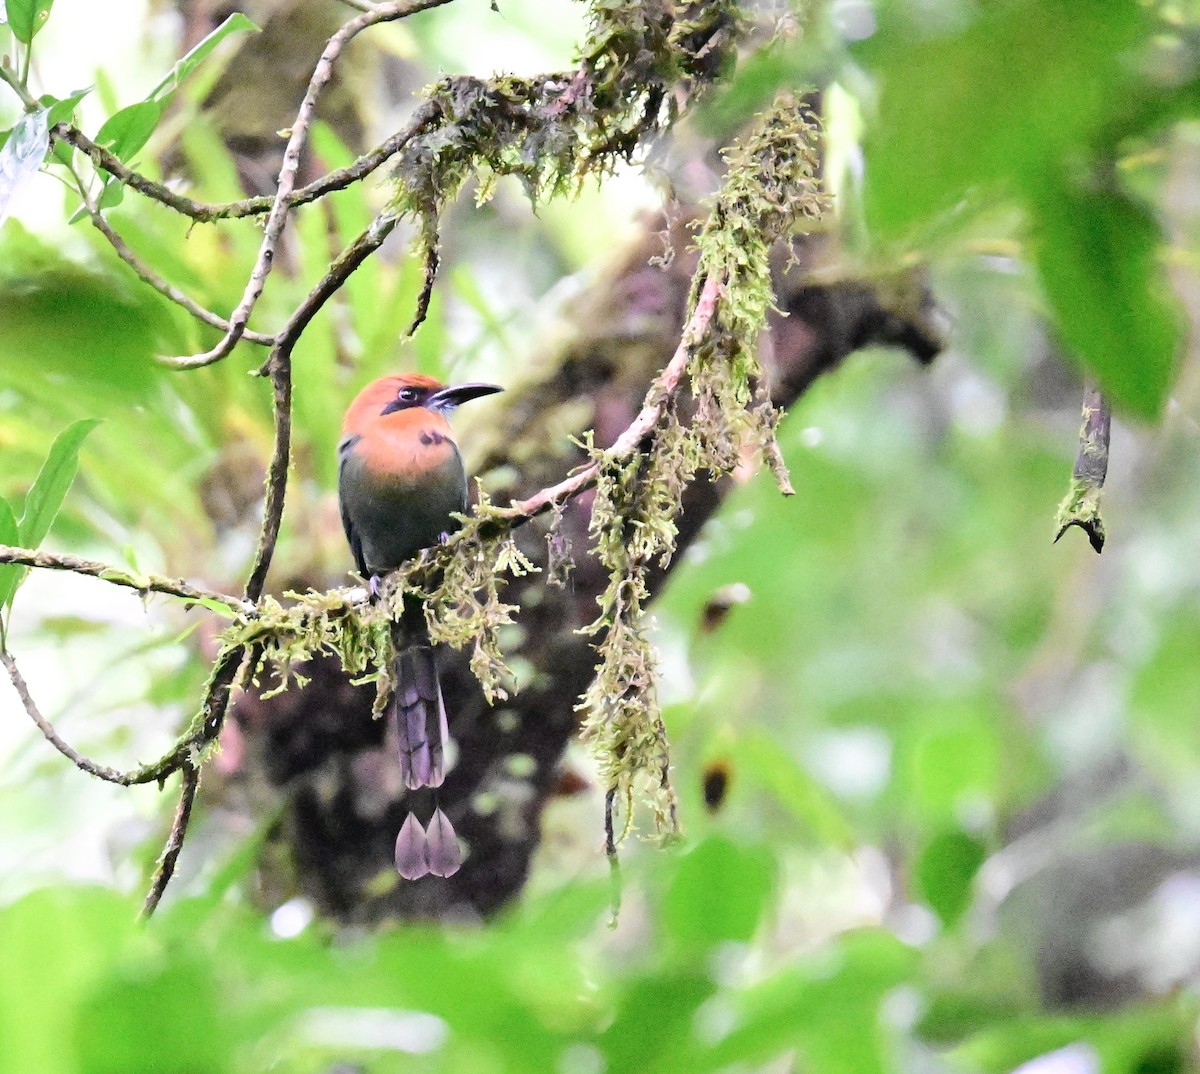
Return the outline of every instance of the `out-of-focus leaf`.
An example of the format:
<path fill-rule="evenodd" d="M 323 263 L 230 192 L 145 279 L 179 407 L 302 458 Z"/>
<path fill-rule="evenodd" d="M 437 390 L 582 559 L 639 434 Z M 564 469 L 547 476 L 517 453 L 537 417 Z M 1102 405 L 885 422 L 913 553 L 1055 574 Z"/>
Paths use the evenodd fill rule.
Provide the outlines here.
<path fill-rule="evenodd" d="M 1194 999 L 1182 996 L 1177 1002 L 1169 1000 L 1158 1006 L 1137 1006 L 1104 1016 L 1074 1017 L 1028 1014 L 1001 1021 L 960 1047 L 955 1054 L 959 1065 L 993 1074 L 1004 1074 L 1036 1058 L 1069 1047 L 1084 1047 L 1096 1057 L 1096 1069 L 1131 1074 L 1148 1071 L 1173 1072 L 1190 1069 L 1190 1061 L 1183 1057 L 1189 1049 L 1195 1020 Z"/>
<path fill-rule="evenodd" d="M 737 754 L 750 779 L 765 787 L 784 804 L 811 837 L 819 842 L 849 847 L 853 839 L 851 826 L 831 796 L 778 741 L 766 734 L 753 733 L 742 738 L 737 745 Z"/>
<path fill-rule="evenodd" d="M 248 31 L 259 32 L 259 27 L 245 15 L 239 12 L 230 15 L 178 61 L 168 73 L 154 88 L 149 95 L 148 100 L 164 102 L 222 41 L 233 34 Z"/>
<path fill-rule="evenodd" d="M 923 848 L 915 864 L 914 879 L 918 893 L 945 924 L 953 924 L 962 914 L 970 902 L 972 880 L 987 856 L 983 842 L 963 831 L 955 829 L 938 833 Z"/>
<path fill-rule="evenodd" d="M 740 848 L 724 837 L 714 836 L 702 842 L 682 858 L 663 905 L 664 922 L 671 937 L 690 947 L 711 946 L 722 941 L 748 941 L 753 935 L 771 892 L 773 875 L 772 857 L 760 848 Z"/>
<path fill-rule="evenodd" d="M 1030 188 L 1036 215 L 1037 265 L 1062 338 L 1093 371 L 1114 403 L 1141 417 L 1153 418 L 1160 412 L 1172 384 L 1180 343 L 1181 316 L 1170 292 L 1158 254 L 1161 238 L 1157 224 L 1144 209 L 1117 191 L 1084 189 L 1075 184 L 1046 177 Z"/>
<path fill-rule="evenodd" d="M 997 188 L 1061 160 L 1073 148 L 1086 145 L 1111 117 L 1115 103 L 1139 85 L 1138 72 L 1125 55 L 1146 31 L 1146 18 L 1140 5 L 1123 0 L 1097 0 L 1084 11 L 1072 0 L 1020 0 L 983 6 L 983 14 L 958 32 L 903 45 L 903 30 L 886 25 L 855 52 L 879 73 L 881 92 L 874 137 L 869 144 L 865 194 L 868 219 L 877 233 L 896 235 L 955 206 L 976 187 Z"/>
<path fill-rule="evenodd" d="M 123 1074 L 135 1070 L 152 1070 L 161 1074 L 216 1074 L 229 1069 L 233 1042 L 229 1033 L 217 1031 L 222 1024 L 218 988 L 209 963 L 183 955 L 177 947 L 163 966 L 144 962 L 133 972 L 118 973 L 98 986 L 80 1006 L 75 1032 L 81 1074 Z"/>
<path fill-rule="evenodd" d="M 868 1074 L 890 1068 L 885 1065 L 879 1006 L 884 995 L 908 978 L 916 962 L 916 954 L 883 929 L 847 933 L 829 950 L 740 993 L 736 1002 L 739 1013 L 734 1030 L 713 1047 L 694 1069 L 715 1070 L 734 1064 L 759 1064 L 784 1050 L 799 1046 L 807 1061 L 802 1067 L 832 1074 Z"/>
<path fill-rule="evenodd" d="M 23 44 L 29 45 L 48 19 L 53 0 L 6 0 L 7 21 L 15 37 Z"/>
<path fill-rule="evenodd" d="M 153 359 L 174 335 L 174 312 L 165 300 L 119 270 L 89 270 L 66 258 L 57 247 L 37 242 L 13 221 L 0 235 L 0 359 L 0 383 L 26 397 L 42 394 L 56 394 L 63 402 L 93 400 L 100 394 L 122 407 L 141 404 L 152 396 L 164 375 L 163 367 Z"/>
<path fill-rule="evenodd" d="M 1143 756 L 1153 756 L 1156 761 L 1189 773 L 1200 761 L 1200 742 L 1196 737 L 1195 700 L 1200 694 L 1200 662 L 1196 658 L 1196 640 L 1200 635 L 1200 614 L 1193 611 L 1183 613 L 1165 625 L 1156 649 L 1147 661 L 1138 671 L 1134 681 L 1130 705 L 1139 753 Z"/>
<path fill-rule="evenodd" d="M 639 980 L 624 991 L 619 1009 L 612 1023 L 598 1040 L 608 1071 L 612 1074 L 642 1074 L 655 1070 L 678 1071 L 689 1069 L 681 1060 L 681 1053 L 693 1043 L 692 1031 L 699 1008 L 713 993 L 715 986 L 708 974 L 654 974 Z"/>
<path fill-rule="evenodd" d="M 146 144 L 162 116 L 162 104 L 153 100 L 137 102 L 119 110 L 106 120 L 95 137 L 97 144 L 105 147 L 123 161 L 127 161 Z"/>
<path fill-rule="evenodd" d="M 46 109 L 40 109 L 25 114 L 12 130 L 0 151 L 0 227 L 6 220 L 15 196 L 38 172 L 49 148 L 49 139 Z"/>
<path fill-rule="evenodd" d="M 33 893 L 0 911 L 0 948 L 5 954 L 0 966 L 0 1069 L 7 1071 L 36 1071 L 40 1074 L 75 1074 L 78 1070 L 73 1043 L 64 1036 L 64 1027 L 81 996 L 107 977 L 116 954 L 135 926 L 135 907 L 114 892 L 92 888 L 64 887 Z"/>
<path fill-rule="evenodd" d="M 46 459 L 27 496 L 20 522 L 20 539 L 25 546 L 36 549 L 45 538 L 75 477 L 78 461 L 78 452 L 84 440 L 93 428 L 99 423 L 98 419 L 82 419 L 75 422 L 56 437 Z"/>
<path fill-rule="evenodd" d="M 932 718 L 902 745 L 902 760 L 897 766 L 897 778 L 908 806 L 923 821 L 935 821 L 940 826 L 955 819 L 964 808 L 973 808 L 979 800 L 992 801 L 1001 770 L 1001 748 L 992 710 L 976 710 L 975 703 L 949 704 L 935 722 Z M 935 706 L 929 706 L 930 717 L 936 712 Z"/>

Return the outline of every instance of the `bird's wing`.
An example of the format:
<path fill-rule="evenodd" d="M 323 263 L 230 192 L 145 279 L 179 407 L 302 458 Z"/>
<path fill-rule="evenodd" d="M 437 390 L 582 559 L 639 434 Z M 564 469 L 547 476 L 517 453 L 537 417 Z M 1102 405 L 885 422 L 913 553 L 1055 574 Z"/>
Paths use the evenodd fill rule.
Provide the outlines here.
<path fill-rule="evenodd" d="M 339 505 L 344 532 L 350 547 L 358 572 L 365 579 L 369 577 L 363 555 L 361 538 L 356 531 L 349 513 L 343 491 L 343 474 L 349 452 L 361 438 L 360 436 L 350 436 L 343 439 L 338 445 L 339 463 Z"/>

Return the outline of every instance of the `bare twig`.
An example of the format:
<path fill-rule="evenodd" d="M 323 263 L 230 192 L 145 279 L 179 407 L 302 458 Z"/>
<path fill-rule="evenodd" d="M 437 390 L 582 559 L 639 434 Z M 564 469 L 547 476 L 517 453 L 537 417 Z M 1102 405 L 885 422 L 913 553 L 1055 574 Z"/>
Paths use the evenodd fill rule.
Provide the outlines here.
<path fill-rule="evenodd" d="M 276 348 L 269 361 L 269 372 L 273 389 L 274 421 L 274 446 L 267 477 L 263 519 L 254 562 L 245 589 L 246 600 L 255 601 L 261 596 L 281 524 L 287 481 L 287 472 L 290 459 L 292 387 L 291 347 Z"/>
<path fill-rule="evenodd" d="M 25 710 L 46 739 L 64 756 L 79 769 L 97 778 L 120 785 L 128 786 L 134 782 L 130 774 L 103 765 L 81 754 L 62 738 L 53 726 L 42 714 L 34 701 L 11 653 L 0 648 L 0 661 L 4 666 Z"/>
<path fill-rule="evenodd" d="M 617 461 L 630 457 L 659 422 L 668 403 L 674 396 L 694 350 L 711 323 L 725 285 L 715 277 L 709 275 L 700 291 L 695 308 L 684 327 L 679 344 L 670 361 L 652 384 L 642 408 L 633 421 L 605 453 L 610 460 Z M 517 524 L 562 504 L 594 485 L 600 472 L 601 463 L 596 461 L 580 469 L 562 481 L 495 513 L 495 517 Z"/>
<path fill-rule="evenodd" d="M 112 584 L 132 589 L 142 594 L 153 592 L 180 597 L 190 601 L 224 605 L 232 611 L 245 614 L 254 612 L 254 604 L 229 595 L 195 586 L 185 581 L 131 570 L 71 555 L 59 554 L 0 544 L 0 563 L 16 564 L 34 568 L 65 571 L 95 577 Z"/>
<path fill-rule="evenodd" d="M 1095 552 L 1101 553 L 1105 540 L 1105 532 L 1100 510 L 1100 501 L 1108 468 L 1111 421 L 1111 408 L 1098 386 L 1090 383 L 1086 388 L 1082 408 L 1082 422 L 1079 437 L 1079 445 L 1070 488 L 1057 513 L 1055 543 L 1072 525 L 1084 529 Z"/>
<path fill-rule="evenodd" d="M 199 786 L 200 768 L 189 760 L 184 760 L 180 767 L 181 773 L 181 783 L 179 800 L 168 837 L 158 861 L 151 885 L 144 901 L 140 916 L 144 920 L 153 915 L 173 875 L 186 835 L 196 794 Z"/>
<path fill-rule="evenodd" d="M 332 75 L 333 66 L 345 45 L 363 30 L 380 23 L 399 19 L 420 11 L 443 5 L 451 0 L 397 0 L 363 13 L 343 25 L 329 40 L 315 68 L 292 128 L 284 154 L 271 211 L 264 229 L 264 235 L 255 264 L 239 304 L 231 315 L 229 329 L 217 346 L 202 354 L 166 359 L 172 366 L 182 369 L 198 368 L 219 361 L 228 355 L 241 336 L 272 268 L 275 250 L 290 208 L 289 202 L 303 149 L 320 94 Z"/>

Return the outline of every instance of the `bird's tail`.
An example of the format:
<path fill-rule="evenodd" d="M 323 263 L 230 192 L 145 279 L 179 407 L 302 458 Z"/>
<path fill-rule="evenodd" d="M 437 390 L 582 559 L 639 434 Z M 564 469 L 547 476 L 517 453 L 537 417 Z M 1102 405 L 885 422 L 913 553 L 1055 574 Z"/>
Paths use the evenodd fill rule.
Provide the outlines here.
<path fill-rule="evenodd" d="M 448 723 L 438 675 L 434 650 L 424 629 L 424 615 L 419 606 L 411 607 L 406 604 L 402 625 L 408 628 L 396 634 L 397 652 L 394 668 L 394 688 L 388 714 L 398 746 L 401 775 L 405 787 L 410 790 L 440 787 L 444 778 L 445 745 L 449 740 Z M 396 869 L 406 879 L 415 879 L 425 875 L 450 876 L 458 870 L 462 859 L 454 829 L 443 811 L 437 806 L 426 828 L 410 811 L 397 838 L 395 856 Z"/>
<path fill-rule="evenodd" d="M 410 646 L 397 653 L 394 669 L 395 683 L 392 703 L 398 739 L 401 774 L 405 788 L 439 787 L 444 780 L 444 748 L 449 736 L 446 714 L 437 671 L 434 649 L 427 642 Z"/>

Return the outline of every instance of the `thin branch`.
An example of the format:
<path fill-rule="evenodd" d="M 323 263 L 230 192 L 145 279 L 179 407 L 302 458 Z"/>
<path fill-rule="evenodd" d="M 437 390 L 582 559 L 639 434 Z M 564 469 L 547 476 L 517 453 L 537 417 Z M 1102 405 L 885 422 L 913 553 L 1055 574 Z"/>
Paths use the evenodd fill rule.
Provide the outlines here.
<path fill-rule="evenodd" d="M 272 196 L 263 195 L 223 204 L 202 203 L 179 194 L 129 168 L 111 152 L 93 141 L 76 128 L 66 124 L 58 124 L 51 131 L 52 137 L 76 148 L 89 157 L 93 165 L 118 179 L 123 185 L 200 223 L 262 215 L 270 212 L 275 200 Z M 316 201 L 327 194 L 346 188 L 370 175 L 425 129 L 436 116 L 437 110 L 427 102 L 411 118 L 408 125 L 344 168 L 336 170 L 293 192 L 286 201 L 290 208 Z"/>
<path fill-rule="evenodd" d="M 133 784 L 132 775 L 101 764 L 81 754 L 62 738 L 53 726 L 42 714 L 34 701 L 11 653 L 0 648 L 0 659 L 27 713 L 46 739 L 65 757 L 80 770 L 102 780 L 125 786 Z"/>
<path fill-rule="evenodd" d="M 246 600 L 255 601 L 261 596 L 280 529 L 285 498 L 290 452 L 292 405 L 292 370 L 289 344 L 286 349 L 278 348 L 274 350 L 268 364 L 273 389 L 274 421 L 275 430 L 273 451 L 267 477 L 263 519 L 254 561 L 245 589 Z"/>
<path fill-rule="evenodd" d="M 199 783 L 200 773 L 199 767 L 186 759 L 181 766 L 181 784 L 179 800 L 169 835 L 159 858 L 150 888 L 145 898 L 140 917 L 143 921 L 153 915 L 173 875 L 186 835 Z"/>
<path fill-rule="evenodd" d="M 706 332 L 715 314 L 718 301 L 725 287 L 715 276 L 708 276 L 704 283 L 691 316 L 685 325 L 676 351 L 650 388 L 642 409 L 633 421 L 604 454 L 608 460 L 618 461 L 628 458 L 638 450 L 645 437 L 656 427 L 666 407 L 677 391 L 695 348 Z M 494 517 L 517 524 L 562 504 L 578 495 L 595 484 L 601 469 L 601 461 L 595 461 L 577 471 L 562 481 L 495 513 Z"/>
<path fill-rule="evenodd" d="M 85 195 L 84 208 L 96 229 L 107 239 L 117 254 L 134 272 L 138 277 L 169 300 L 181 306 L 202 322 L 225 332 L 231 331 L 231 324 L 214 312 L 202 306 L 181 290 L 168 283 L 140 260 Z M 244 328 L 242 336 L 246 341 L 265 346 L 272 346 L 276 340 L 273 336 Z"/>
<path fill-rule="evenodd" d="M 20 99 L 26 111 L 33 111 L 38 107 L 38 103 L 28 91 L 22 80 L 4 63 L 0 62 L 0 81 L 7 83 Z M 26 47 L 26 59 L 29 53 Z"/>
<path fill-rule="evenodd" d="M 276 337 L 275 350 L 257 372 L 262 376 L 269 376 L 276 353 L 290 355 L 293 347 L 314 316 L 368 257 L 379 248 L 399 223 L 401 217 L 392 210 L 386 210 L 375 218 L 369 226 L 346 247 L 294 312 Z"/>
<path fill-rule="evenodd" d="M 284 154 L 273 203 L 257 258 L 239 305 L 230 315 L 230 329 L 216 347 L 203 354 L 166 359 L 175 368 L 188 369 L 212 364 L 226 357 L 237 343 L 262 292 L 273 264 L 275 249 L 285 224 L 301 154 L 320 94 L 332 75 L 333 66 L 345 45 L 363 30 L 377 24 L 402 18 L 417 12 L 445 4 L 451 0 L 397 0 L 364 13 L 344 24 L 329 40 L 315 68 L 292 128 Z"/>
<path fill-rule="evenodd" d="M 139 572 L 71 555 L 53 553 L 0 544 L 0 563 L 10 563 L 34 568 L 67 571 L 98 578 L 112 584 L 132 589 L 142 594 L 156 592 L 198 602 L 221 604 L 238 613 L 251 615 L 255 611 L 253 603 L 226 594 L 196 586 L 183 580 Z"/>

